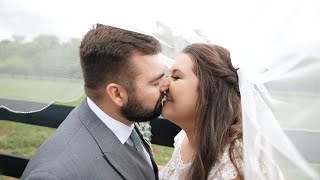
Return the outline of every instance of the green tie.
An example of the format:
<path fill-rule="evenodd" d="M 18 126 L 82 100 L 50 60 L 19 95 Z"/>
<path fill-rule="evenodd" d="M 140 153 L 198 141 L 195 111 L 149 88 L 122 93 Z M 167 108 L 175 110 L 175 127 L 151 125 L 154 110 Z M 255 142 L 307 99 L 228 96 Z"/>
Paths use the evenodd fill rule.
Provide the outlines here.
<path fill-rule="evenodd" d="M 137 151 L 139 153 L 146 159 L 144 152 L 143 146 L 140 138 L 138 134 L 135 129 L 133 129 L 131 134 L 130 137 L 131 140 L 133 144 L 133 146 Z"/>

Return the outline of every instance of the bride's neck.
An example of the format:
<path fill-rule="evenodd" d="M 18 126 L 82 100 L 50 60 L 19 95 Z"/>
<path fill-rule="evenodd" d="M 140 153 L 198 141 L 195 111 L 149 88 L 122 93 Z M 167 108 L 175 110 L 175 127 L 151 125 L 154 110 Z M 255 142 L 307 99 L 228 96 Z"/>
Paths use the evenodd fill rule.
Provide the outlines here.
<path fill-rule="evenodd" d="M 186 136 L 183 140 L 180 151 L 181 159 L 184 163 L 191 163 L 193 159 L 195 151 L 195 137 L 194 128 L 192 128 L 192 130 L 187 128 L 183 128 L 186 134 Z"/>
<path fill-rule="evenodd" d="M 187 128 L 183 129 L 186 133 L 187 138 L 186 141 L 187 145 L 193 149 L 195 148 L 195 129 L 193 128 Z"/>

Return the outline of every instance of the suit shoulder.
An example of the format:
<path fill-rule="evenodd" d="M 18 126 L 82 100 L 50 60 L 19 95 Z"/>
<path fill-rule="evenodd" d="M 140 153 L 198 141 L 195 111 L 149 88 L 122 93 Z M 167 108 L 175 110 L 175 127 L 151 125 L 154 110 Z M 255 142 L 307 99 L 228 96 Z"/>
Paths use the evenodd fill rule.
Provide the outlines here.
<path fill-rule="evenodd" d="M 45 179 L 50 180 L 59 180 L 63 179 L 54 174 L 46 171 L 37 171 L 39 172 L 34 172 L 29 174 L 26 176 L 21 177 L 22 180 L 41 180 Z"/>

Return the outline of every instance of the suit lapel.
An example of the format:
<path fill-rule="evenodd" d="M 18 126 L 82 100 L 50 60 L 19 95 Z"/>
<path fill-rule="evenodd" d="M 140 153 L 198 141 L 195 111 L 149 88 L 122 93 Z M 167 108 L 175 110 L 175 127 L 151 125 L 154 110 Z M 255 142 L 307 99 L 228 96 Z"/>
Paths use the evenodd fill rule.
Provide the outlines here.
<path fill-rule="evenodd" d="M 79 106 L 78 113 L 81 121 L 91 134 L 95 140 L 106 158 L 114 168 L 117 171 L 126 179 L 144 179 L 144 177 L 135 163 L 129 162 L 131 158 L 123 144 L 122 144 L 110 129 L 94 114 L 87 104 L 86 98 Z"/>

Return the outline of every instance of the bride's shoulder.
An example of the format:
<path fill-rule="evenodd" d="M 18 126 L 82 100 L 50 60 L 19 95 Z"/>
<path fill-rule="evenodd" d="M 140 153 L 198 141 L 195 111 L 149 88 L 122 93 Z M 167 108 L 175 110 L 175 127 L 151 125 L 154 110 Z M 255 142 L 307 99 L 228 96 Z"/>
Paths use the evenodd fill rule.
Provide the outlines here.
<path fill-rule="evenodd" d="M 221 162 L 217 163 L 211 170 L 208 177 L 208 180 L 234 180 L 239 179 L 239 174 L 237 169 L 230 159 L 221 159 Z M 237 159 L 235 163 L 239 164 L 241 166 L 240 168 L 242 169 L 243 164 L 242 160 L 238 159 Z"/>
<path fill-rule="evenodd" d="M 184 130 L 181 130 L 174 138 L 174 146 L 178 145 L 176 144 L 182 142 L 185 136 L 186 135 Z"/>
<path fill-rule="evenodd" d="M 227 146 L 218 161 L 211 170 L 209 174 L 209 180 L 213 179 L 216 180 L 235 180 L 239 177 L 238 170 L 243 171 L 242 147 L 242 143 L 241 141 L 237 141 L 234 145 L 233 154 L 234 161 L 231 160 L 229 151 L 230 146 Z M 239 169 L 237 170 L 236 165 Z M 232 163 L 237 163 L 235 164 Z"/>

